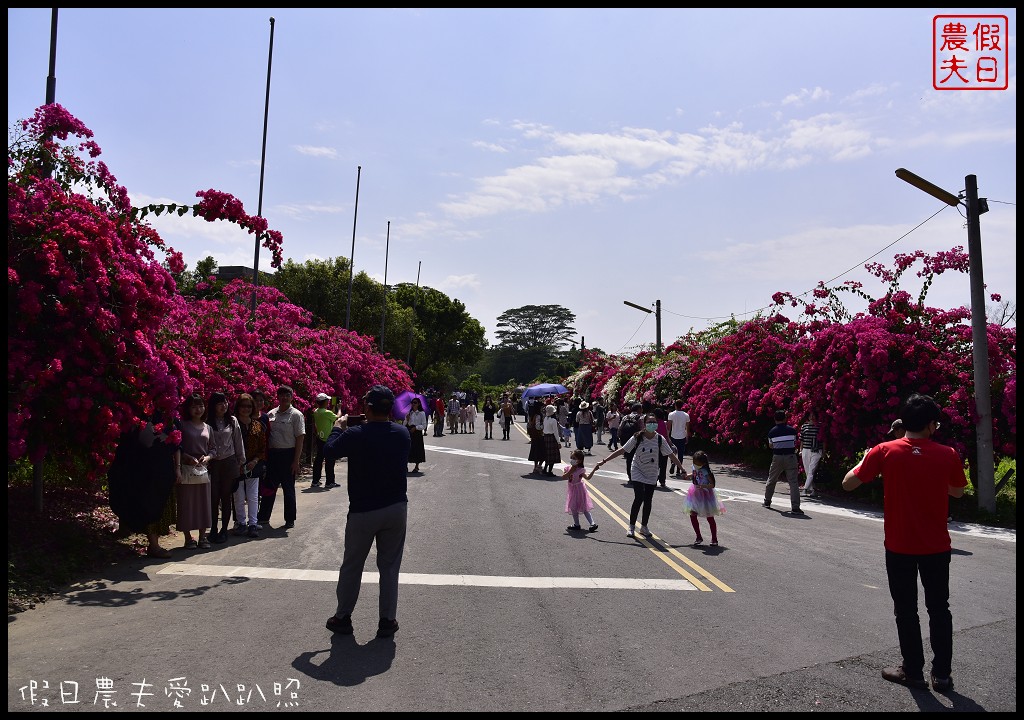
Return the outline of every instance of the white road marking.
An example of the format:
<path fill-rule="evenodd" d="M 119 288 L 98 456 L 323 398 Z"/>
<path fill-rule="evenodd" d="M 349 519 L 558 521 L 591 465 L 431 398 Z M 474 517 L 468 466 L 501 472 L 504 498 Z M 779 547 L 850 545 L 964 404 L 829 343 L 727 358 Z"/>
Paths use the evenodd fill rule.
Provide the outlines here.
<path fill-rule="evenodd" d="M 418 585 L 544 589 L 607 589 L 630 590 L 696 590 L 696 586 L 685 580 L 673 579 L 555 577 L 525 577 L 400 573 L 399 584 Z M 255 579 L 298 580 L 321 582 L 338 582 L 338 570 L 323 570 L 175 563 L 165 565 L 157 574 L 185 576 L 224 577 Z M 362 583 L 379 584 L 379 573 L 363 572 Z"/>

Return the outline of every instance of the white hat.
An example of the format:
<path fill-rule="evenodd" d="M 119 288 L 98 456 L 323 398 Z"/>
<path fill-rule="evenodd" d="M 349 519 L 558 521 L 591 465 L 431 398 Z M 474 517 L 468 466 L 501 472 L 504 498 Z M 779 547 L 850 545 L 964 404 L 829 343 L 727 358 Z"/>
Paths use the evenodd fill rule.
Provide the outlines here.
<path fill-rule="evenodd" d="M 546 405 L 544 409 L 545 414 L 548 415 L 554 415 L 556 412 L 556 408 L 552 405 Z"/>
<path fill-rule="evenodd" d="M 579 409 L 584 410 L 585 410 L 589 407 L 589 403 L 586 401 L 580 402 Z"/>
<path fill-rule="evenodd" d="M 330 400 L 330 396 L 322 392 L 318 393 L 316 397 L 316 401 L 319 402 Z"/>

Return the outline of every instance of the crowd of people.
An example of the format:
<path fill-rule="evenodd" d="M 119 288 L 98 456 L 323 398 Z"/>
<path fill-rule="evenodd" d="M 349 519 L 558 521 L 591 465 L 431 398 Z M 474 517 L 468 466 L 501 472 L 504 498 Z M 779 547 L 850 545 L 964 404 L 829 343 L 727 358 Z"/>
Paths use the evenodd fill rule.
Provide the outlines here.
<path fill-rule="evenodd" d="M 196 393 L 184 399 L 178 420 L 153 415 L 140 430 L 123 434 L 109 472 L 111 506 L 127 529 L 147 533 L 149 556 L 162 559 L 171 555 L 158 541 L 172 519 L 188 548 L 208 548 L 226 541 L 233 517 L 235 535 L 257 538 L 269 521 L 279 488 L 283 491 L 285 531 L 296 526 L 296 488 L 306 433 L 306 419 L 293 405 L 292 387 L 277 388 L 277 405 L 264 412 L 265 396 L 257 391 L 239 393 L 232 409 L 225 393 L 213 392 L 206 401 Z M 892 422 L 890 440 L 873 446 L 842 481 L 847 491 L 884 477 L 885 560 L 903 663 L 881 671 L 884 680 L 944 692 L 952 690 L 952 619 L 948 605 L 951 544 L 947 527 L 948 497 L 961 497 L 967 482 L 962 461 L 954 450 L 931 439 L 941 426 L 941 409 L 930 396 L 914 394 L 905 402 L 901 418 Z M 364 565 L 374 544 L 380 578 L 378 638 L 389 638 L 396 634 L 399 574 L 406 539 L 408 464 L 417 472 L 425 459 L 424 436 L 432 413 L 436 433 L 475 433 L 476 403 L 454 396 L 427 409 L 417 396 L 400 418 L 394 418 L 395 394 L 377 384 L 361 400 L 364 413 L 337 414 L 327 406 L 331 398 L 319 393 L 312 419 L 315 453 L 312 487 L 319 486 L 321 470 L 326 468 L 327 488 L 335 486 L 334 463 L 347 457 L 349 505 L 335 611 L 325 625 L 334 633 L 353 633 L 351 614 L 358 598 Z M 692 452 L 692 472 L 682 466 L 692 424 L 679 399 L 671 410 L 635 402 L 623 416 L 613 402 L 551 396 L 533 399 L 524 409 L 534 473 L 554 478 L 562 447 L 573 437 L 576 445 L 560 475 L 566 482 L 565 512 L 573 517 L 567 533 L 582 532 L 581 513 L 591 534 L 599 529 L 586 483 L 606 462 L 624 455 L 628 482 L 634 493 L 627 536 L 653 539 L 649 524 L 655 487 L 664 485 L 669 461 L 676 476 L 691 481 L 682 501 L 699 546 L 704 542 L 699 519 L 706 518 L 712 546 L 719 545 L 716 517 L 725 513 L 706 451 Z M 802 516 L 801 494 L 814 495 L 815 475 L 824 447 L 816 414 L 810 411 L 798 430 L 780 409 L 766 439 L 772 454 L 763 505 L 770 509 L 776 484 L 784 478 L 790 487 L 791 515 Z M 483 401 L 484 439 L 491 440 L 495 420 L 507 441 L 515 408 L 511 396 L 487 397 Z M 917 608 L 919 576 L 924 590 L 933 656 L 929 680 L 924 677 L 925 661 Z M 586 459 L 608 431 L 608 455 L 587 471 Z M 802 460 L 806 479 L 801 488 L 797 471 Z"/>

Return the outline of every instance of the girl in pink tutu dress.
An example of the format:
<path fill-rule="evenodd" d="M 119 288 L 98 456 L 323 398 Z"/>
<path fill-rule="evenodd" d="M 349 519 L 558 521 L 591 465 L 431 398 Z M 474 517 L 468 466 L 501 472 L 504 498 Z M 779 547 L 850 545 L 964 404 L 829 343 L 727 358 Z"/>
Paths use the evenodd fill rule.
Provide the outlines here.
<path fill-rule="evenodd" d="M 715 477 L 709 466 L 707 455 L 704 451 L 696 451 L 693 455 L 693 472 L 691 477 L 692 483 L 684 498 L 684 511 L 689 512 L 691 523 L 696 533 L 695 546 L 703 543 L 698 517 L 706 517 L 710 529 L 712 546 L 718 546 L 716 519 L 713 517 L 725 513 L 725 508 L 715 491 Z"/>
<path fill-rule="evenodd" d="M 567 481 L 567 493 L 565 511 L 573 516 L 574 524 L 567 527 L 567 531 L 574 532 L 582 530 L 578 520 L 581 512 L 589 524 L 588 532 L 594 533 L 598 528 L 590 512 L 594 505 L 586 488 L 584 480 L 588 478 L 584 465 L 584 452 L 580 450 L 573 450 L 570 455 L 570 464 L 563 469 L 563 476 Z"/>

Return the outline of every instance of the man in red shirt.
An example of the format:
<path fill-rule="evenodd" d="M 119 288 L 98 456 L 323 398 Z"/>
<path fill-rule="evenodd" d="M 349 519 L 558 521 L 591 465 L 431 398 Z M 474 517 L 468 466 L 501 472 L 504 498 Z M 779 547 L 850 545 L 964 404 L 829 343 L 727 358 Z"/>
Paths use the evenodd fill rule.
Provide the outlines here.
<path fill-rule="evenodd" d="M 900 416 L 906 431 L 905 437 L 879 444 L 870 449 L 860 463 L 845 475 L 842 485 L 845 490 L 851 491 L 882 476 L 884 483 L 884 541 L 888 582 L 892 599 L 903 663 L 900 667 L 886 668 L 881 672 L 884 679 L 911 687 L 926 688 L 928 684 L 923 675 L 924 655 L 917 603 L 917 578 L 920 573 L 929 618 L 930 640 L 933 653 L 931 683 L 934 690 L 941 692 L 952 689 L 951 669 L 953 625 L 949 605 L 949 568 L 951 557 L 951 542 L 947 527 L 948 497 L 962 497 L 967 482 L 962 460 L 952 448 L 932 441 L 931 437 L 940 427 L 941 409 L 931 396 L 914 394 L 906 402 Z"/>

